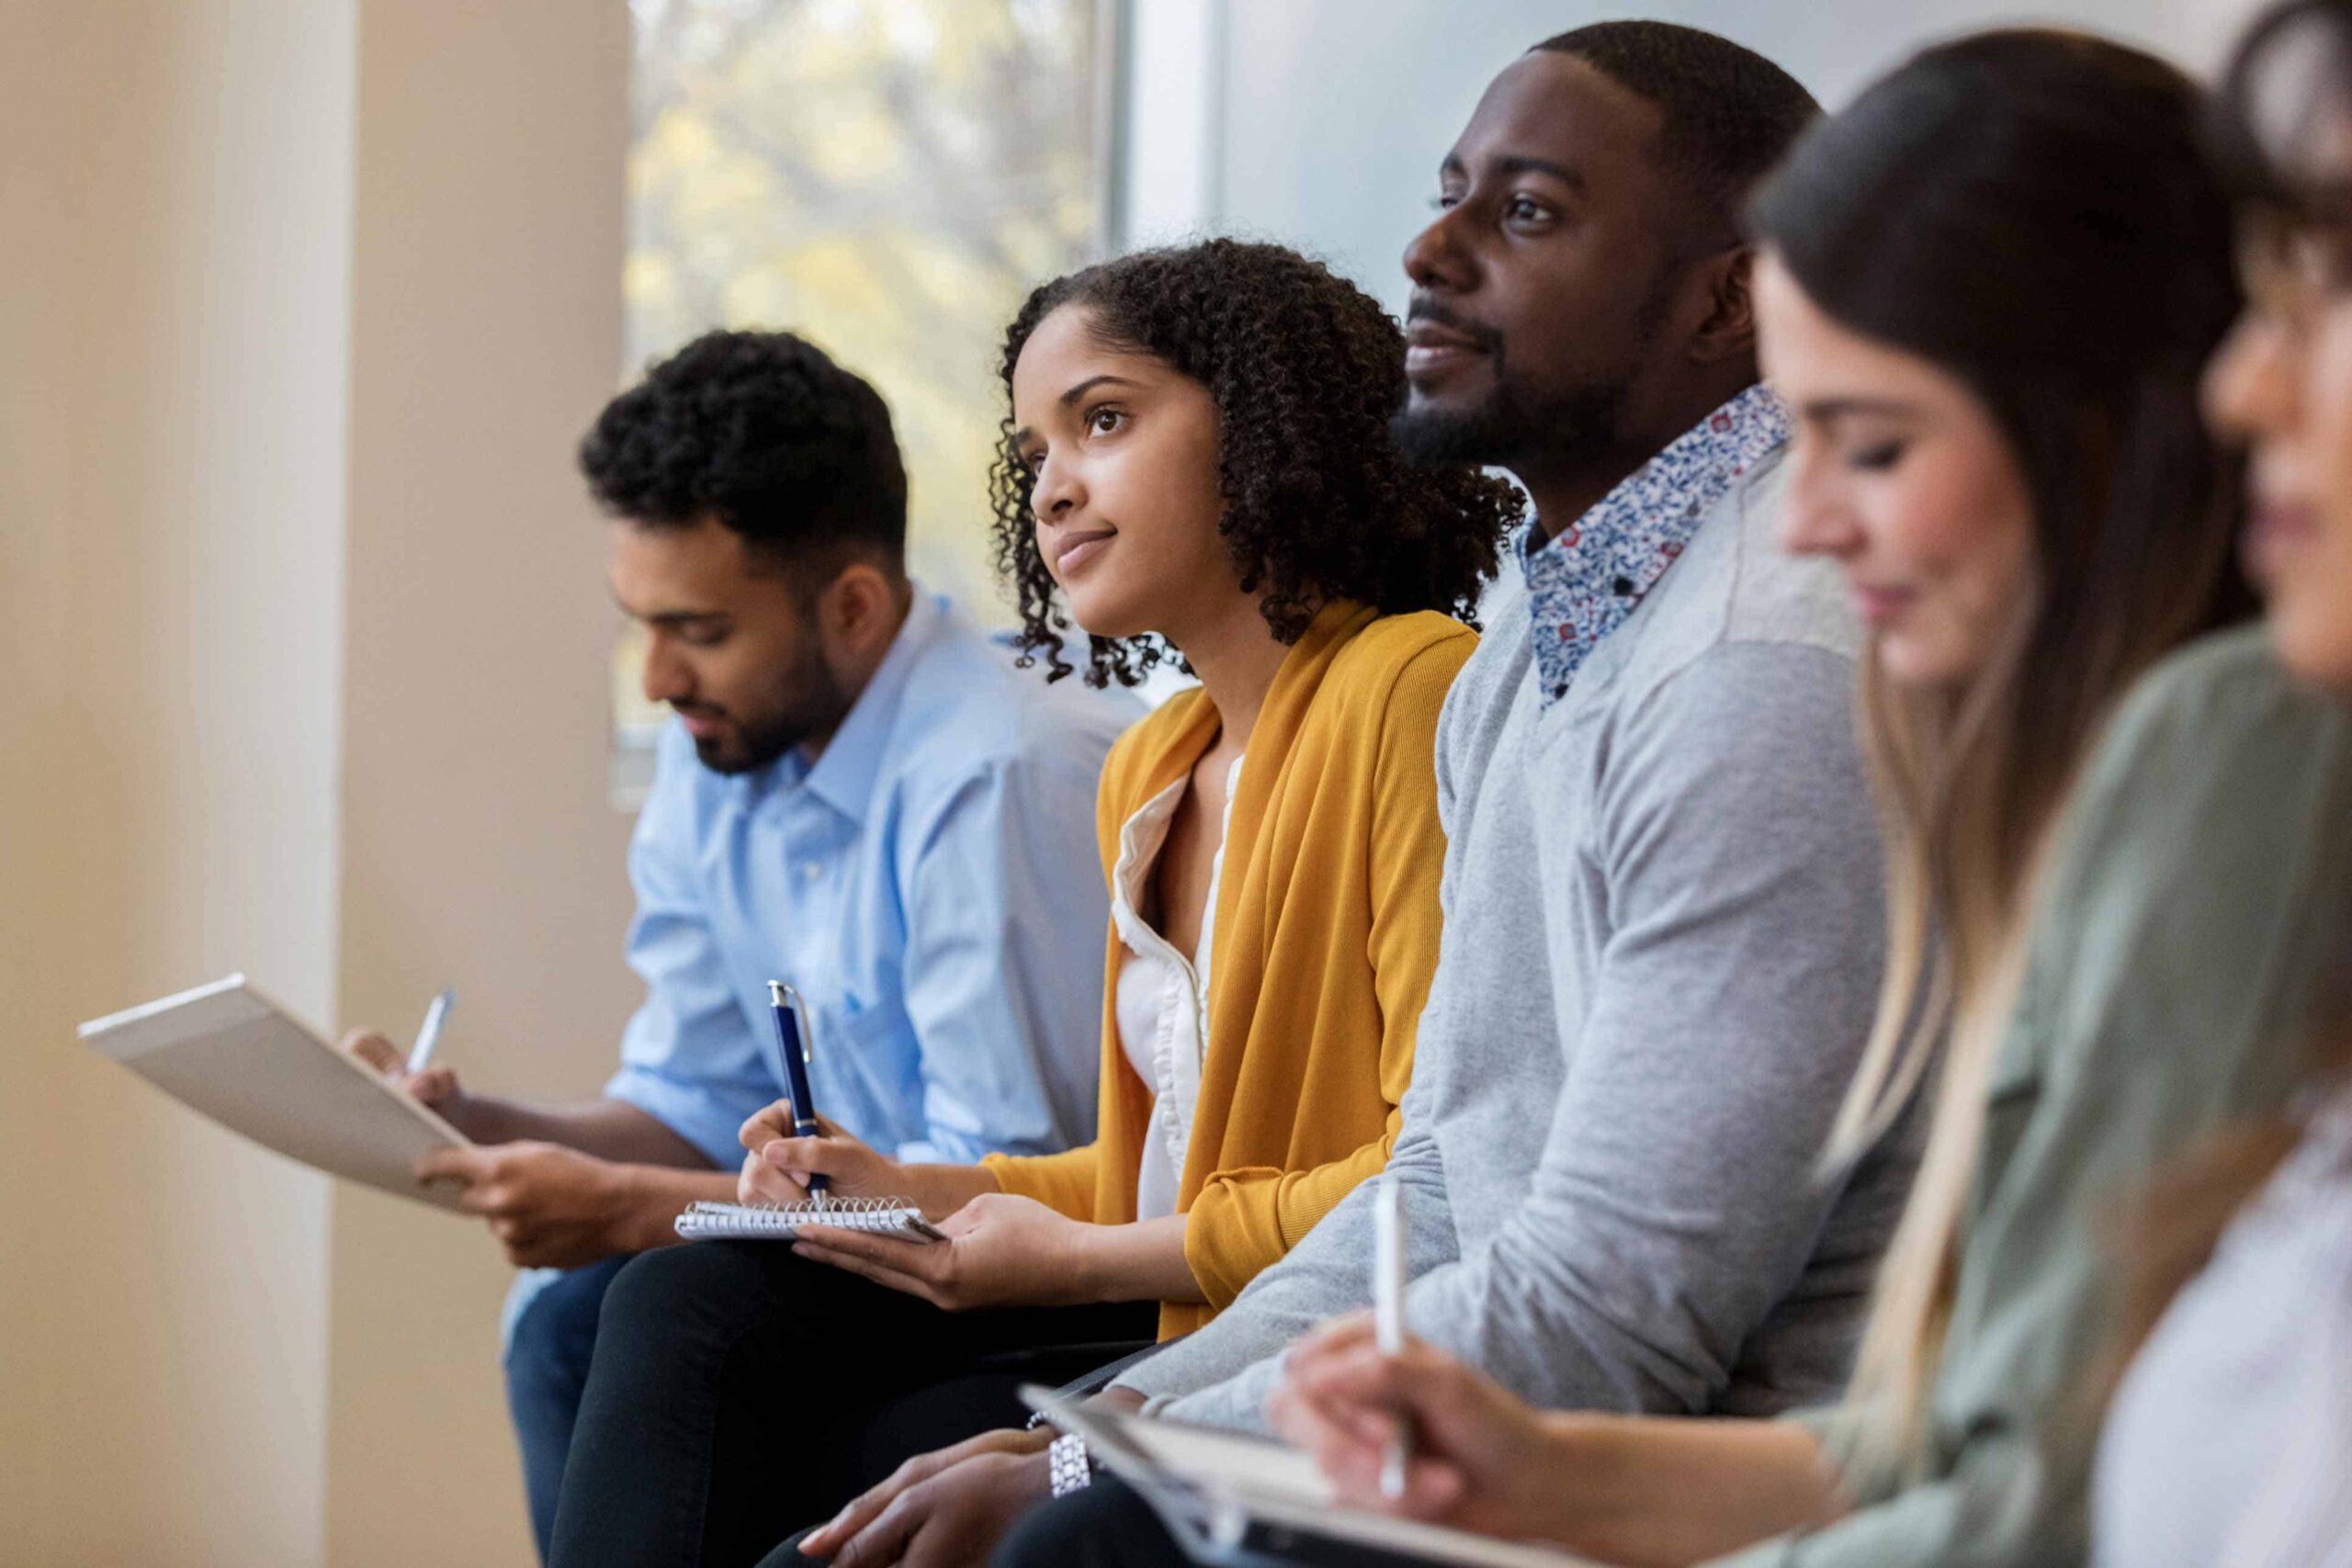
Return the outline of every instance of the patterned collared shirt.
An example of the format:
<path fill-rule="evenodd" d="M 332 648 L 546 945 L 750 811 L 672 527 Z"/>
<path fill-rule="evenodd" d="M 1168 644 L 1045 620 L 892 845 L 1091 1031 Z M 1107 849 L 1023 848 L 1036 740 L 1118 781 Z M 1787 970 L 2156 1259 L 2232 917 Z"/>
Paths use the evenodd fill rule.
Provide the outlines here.
<path fill-rule="evenodd" d="M 1532 522 L 1521 537 L 1520 553 L 1534 628 L 1532 647 L 1545 709 L 1566 694 L 1577 670 L 1600 642 L 1625 620 L 1688 544 L 1702 518 L 1746 469 L 1787 441 L 1791 425 L 1783 404 L 1767 387 L 1758 383 L 1724 404 L 1619 484 L 1558 536 L 1547 540 L 1541 521 Z"/>

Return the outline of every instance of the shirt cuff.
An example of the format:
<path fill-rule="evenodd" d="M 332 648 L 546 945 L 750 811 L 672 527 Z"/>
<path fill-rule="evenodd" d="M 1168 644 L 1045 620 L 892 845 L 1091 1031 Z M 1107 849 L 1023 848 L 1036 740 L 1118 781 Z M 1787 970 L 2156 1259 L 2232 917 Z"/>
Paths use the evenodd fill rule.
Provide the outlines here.
<path fill-rule="evenodd" d="M 705 1091 L 635 1067 L 625 1067 L 605 1085 L 604 1097 L 635 1106 L 702 1152 L 718 1169 L 732 1169 L 740 1166 L 744 1152 L 738 1134 L 745 1117 L 714 1102 Z"/>

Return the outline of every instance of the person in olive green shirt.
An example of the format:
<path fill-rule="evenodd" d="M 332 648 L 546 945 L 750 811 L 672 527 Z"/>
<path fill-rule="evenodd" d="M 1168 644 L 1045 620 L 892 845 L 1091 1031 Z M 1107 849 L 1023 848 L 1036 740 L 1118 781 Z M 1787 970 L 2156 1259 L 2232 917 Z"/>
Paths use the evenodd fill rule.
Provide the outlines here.
<path fill-rule="evenodd" d="M 2016 1014 L 1994 1074 L 1958 1301 L 1935 1384 L 1926 1477 L 1866 1481 L 1838 1524 L 1739 1557 L 1742 1566 L 1915 1563 L 1955 1559 L 2017 1563 L 2080 1562 L 2086 1548 L 2086 1496 L 2105 1359 L 2117 1346 L 2114 1233 L 2120 1211 L 2167 1162 L 2246 1118 L 2277 1112 L 2301 1080 L 2309 1016 L 2335 954 L 2335 914 L 2352 880 L 2352 712 L 2291 680 L 2258 627 L 2210 639 L 2156 671 L 2135 694 L 2075 802 L 2069 846 L 2047 886 Z M 1835 1415 L 1806 1419 L 1834 1454 L 1843 1446 Z"/>

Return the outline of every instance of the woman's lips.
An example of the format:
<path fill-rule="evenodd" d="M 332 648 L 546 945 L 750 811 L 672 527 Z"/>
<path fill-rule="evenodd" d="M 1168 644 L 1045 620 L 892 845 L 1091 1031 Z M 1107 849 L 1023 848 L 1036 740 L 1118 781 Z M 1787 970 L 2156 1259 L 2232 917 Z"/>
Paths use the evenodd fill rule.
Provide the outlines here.
<path fill-rule="evenodd" d="M 1058 573 L 1065 576 L 1082 568 L 1104 552 L 1115 536 L 1115 530 L 1095 530 L 1063 536 L 1056 542 L 1055 564 Z"/>
<path fill-rule="evenodd" d="M 1852 584 L 1850 593 L 1858 614 L 1866 625 L 1873 628 L 1883 628 L 1894 621 L 1916 596 L 1912 590 Z"/>

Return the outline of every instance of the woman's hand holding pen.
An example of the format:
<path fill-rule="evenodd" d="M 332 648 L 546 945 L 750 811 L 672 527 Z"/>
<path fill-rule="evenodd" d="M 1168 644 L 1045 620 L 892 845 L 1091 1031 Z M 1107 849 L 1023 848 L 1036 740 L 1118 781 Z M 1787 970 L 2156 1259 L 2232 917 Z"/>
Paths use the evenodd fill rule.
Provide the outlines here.
<path fill-rule="evenodd" d="M 1311 1453 L 1345 1502 L 1356 1506 L 1510 1538 L 1558 1537 L 1562 1522 L 1553 1517 L 1576 1489 L 1563 1444 L 1573 1437 L 1478 1371 L 1416 1340 L 1393 1356 L 1381 1353 L 1369 1313 L 1340 1319 L 1298 1343 L 1286 1357 L 1284 1381 L 1269 1399 L 1266 1414 L 1276 1430 Z M 1402 1422 L 1412 1428 L 1413 1445 L 1401 1495 L 1384 1495 L 1382 1468 Z"/>
<path fill-rule="evenodd" d="M 829 1179 L 829 1196 L 839 1198 L 910 1196 L 904 1184 L 905 1166 L 867 1146 L 821 1114 L 816 1118 L 822 1136 L 796 1137 L 792 1101 L 780 1100 L 748 1119 L 738 1136 L 747 1152 L 739 1182 L 739 1195 L 744 1202 L 792 1203 L 807 1199 L 809 1178 L 820 1174 Z"/>
<path fill-rule="evenodd" d="M 946 1216 L 977 1194 L 996 1190 L 995 1179 L 980 1167 L 903 1163 L 871 1148 L 820 1113 L 816 1119 L 821 1136 L 796 1137 L 792 1104 L 786 1099 L 764 1109 L 745 1122 L 738 1136 L 748 1152 L 739 1179 L 739 1199 L 745 1202 L 789 1203 L 806 1201 L 810 1177 L 827 1177 L 830 1198 L 901 1198 L 911 1201 L 933 1221 Z"/>

